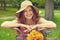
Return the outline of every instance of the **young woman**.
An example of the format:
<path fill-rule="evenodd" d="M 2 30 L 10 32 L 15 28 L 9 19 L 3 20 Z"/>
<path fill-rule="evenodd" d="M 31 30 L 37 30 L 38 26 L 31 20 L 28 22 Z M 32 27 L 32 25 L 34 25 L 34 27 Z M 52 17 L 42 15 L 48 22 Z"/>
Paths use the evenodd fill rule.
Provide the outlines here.
<path fill-rule="evenodd" d="M 18 19 L 11 21 L 6 21 L 1 24 L 2 27 L 7 28 L 13 28 L 18 27 L 23 33 L 27 33 L 27 32 L 23 31 L 27 29 L 27 30 L 31 31 L 32 29 L 39 28 L 56 28 L 56 24 L 54 22 L 46 20 L 40 16 L 39 15 L 39 11 L 37 7 L 33 6 L 31 2 L 29 1 L 23 1 L 21 4 L 21 6 L 20 11 L 19 9 L 16 13 L 16 18 Z M 22 33 L 21 35 L 18 31 L 18 36 L 20 36 L 21 38 Z"/>

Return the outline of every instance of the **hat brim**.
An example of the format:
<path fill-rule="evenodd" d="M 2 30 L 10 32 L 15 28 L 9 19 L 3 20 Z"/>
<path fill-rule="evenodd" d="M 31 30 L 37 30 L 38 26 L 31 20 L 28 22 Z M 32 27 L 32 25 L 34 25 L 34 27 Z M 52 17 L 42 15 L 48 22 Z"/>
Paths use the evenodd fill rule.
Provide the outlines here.
<path fill-rule="evenodd" d="M 31 6 L 35 9 L 36 13 L 39 13 L 39 9 L 37 7 L 33 6 Z M 24 7 L 26 8 L 19 9 L 16 13 L 20 13 L 21 12 L 28 7 Z"/>

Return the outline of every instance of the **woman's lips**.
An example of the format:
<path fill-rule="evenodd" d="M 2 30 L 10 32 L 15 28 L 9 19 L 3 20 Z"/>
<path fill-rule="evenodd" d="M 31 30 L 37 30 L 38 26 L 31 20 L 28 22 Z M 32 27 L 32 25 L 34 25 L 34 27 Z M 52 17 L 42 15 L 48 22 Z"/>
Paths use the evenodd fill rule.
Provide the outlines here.
<path fill-rule="evenodd" d="M 27 17 L 31 17 L 33 15 L 26 15 Z"/>

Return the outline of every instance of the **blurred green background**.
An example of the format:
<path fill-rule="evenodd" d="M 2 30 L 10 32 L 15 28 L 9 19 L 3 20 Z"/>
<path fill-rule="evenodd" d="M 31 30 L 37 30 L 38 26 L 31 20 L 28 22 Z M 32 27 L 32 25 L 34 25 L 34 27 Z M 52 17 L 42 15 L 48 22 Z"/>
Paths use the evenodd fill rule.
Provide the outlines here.
<path fill-rule="evenodd" d="M 1 22 L 2 23 L 5 21 L 10 21 L 15 19 L 16 12 L 20 7 L 21 2 L 25 0 L 0 0 L 0 24 L 1 26 Z M 60 0 L 54 0 L 54 8 L 53 13 L 54 11 L 54 17 L 53 15 L 52 21 L 54 21 L 57 25 L 56 29 L 52 29 L 50 35 L 49 33 L 48 37 L 56 37 L 58 39 L 56 40 L 60 40 Z M 0 40 L 16 40 L 16 34 L 17 36 L 16 30 L 9 28 L 3 28 L 0 26 Z M 46 14 L 45 16 L 45 8 L 46 4 L 45 6 L 47 0 L 31 0 L 33 4 L 39 8 L 41 12 L 41 14 L 40 15 L 45 18 Z M 50 1 L 51 1 L 52 0 L 50 0 Z"/>

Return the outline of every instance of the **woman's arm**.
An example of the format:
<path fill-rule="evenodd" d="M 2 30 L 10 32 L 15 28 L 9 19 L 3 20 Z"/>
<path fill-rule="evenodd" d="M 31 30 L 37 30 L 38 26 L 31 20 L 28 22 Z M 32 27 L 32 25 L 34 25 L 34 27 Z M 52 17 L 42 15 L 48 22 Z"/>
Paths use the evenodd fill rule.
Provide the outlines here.
<path fill-rule="evenodd" d="M 32 25 L 34 26 L 30 28 L 33 29 L 37 27 L 42 28 L 56 28 L 56 24 L 54 22 L 45 20 L 44 18 L 40 18 L 38 22 L 38 24 L 34 25 Z"/>
<path fill-rule="evenodd" d="M 40 18 L 39 22 L 41 23 L 36 25 L 38 27 L 40 27 L 51 28 L 56 28 L 56 24 L 54 22 L 43 19 L 45 18 Z"/>
<path fill-rule="evenodd" d="M 12 27 L 19 27 L 21 26 L 24 27 L 28 26 L 17 22 L 17 20 L 12 20 L 14 21 L 6 21 L 1 24 L 1 27 L 7 28 Z"/>
<path fill-rule="evenodd" d="M 47 28 L 56 28 L 56 24 L 54 22 L 50 21 L 48 21 L 48 22 L 40 24 L 35 25 L 38 27 Z"/>

